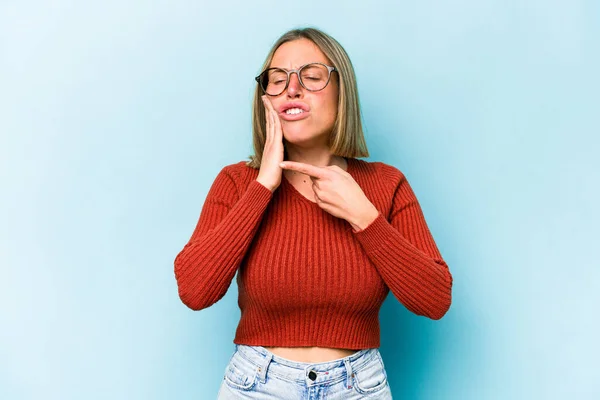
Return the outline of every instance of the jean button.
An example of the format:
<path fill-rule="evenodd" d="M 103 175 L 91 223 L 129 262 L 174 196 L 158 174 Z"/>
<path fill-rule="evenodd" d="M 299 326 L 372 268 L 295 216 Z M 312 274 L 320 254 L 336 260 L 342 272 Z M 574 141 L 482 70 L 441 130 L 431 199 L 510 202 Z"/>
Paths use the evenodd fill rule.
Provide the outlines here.
<path fill-rule="evenodd" d="M 308 375 L 309 378 L 314 381 L 317 377 L 317 374 L 313 371 L 311 370 Z"/>

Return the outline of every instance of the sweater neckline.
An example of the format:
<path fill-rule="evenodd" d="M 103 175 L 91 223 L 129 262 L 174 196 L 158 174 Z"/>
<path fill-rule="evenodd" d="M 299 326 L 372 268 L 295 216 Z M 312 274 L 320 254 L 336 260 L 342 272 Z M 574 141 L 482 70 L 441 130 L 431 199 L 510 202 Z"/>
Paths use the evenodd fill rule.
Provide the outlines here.
<path fill-rule="evenodd" d="M 314 206 L 319 207 L 318 203 L 311 200 L 306 197 L 296 189 L 292 183 L 288 181 L 284 174 L 282 174 L 282 182 L 289 188 L 291 193 L 299 200 Z M 344 157 L 347 162 L 347 167 L 346 172 L 352 175 L 353 169 L 353 165 L 354 159 L 350 158 Z"/>

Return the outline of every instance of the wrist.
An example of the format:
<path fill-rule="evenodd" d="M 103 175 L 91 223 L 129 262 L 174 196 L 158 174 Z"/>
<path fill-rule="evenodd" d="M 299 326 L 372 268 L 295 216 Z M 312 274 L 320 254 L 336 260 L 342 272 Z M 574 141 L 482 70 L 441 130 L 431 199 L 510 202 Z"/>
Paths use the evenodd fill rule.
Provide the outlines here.
<path fill-rule="evenodd" d="M 274 192 L 274 188 L 269 185 L 265 183 L 259 178 L 257 178 L 256 181 L 266 188 L 270 190 L 272 192 Z"/>
<path fill-rule="evenodd" d="M 363 230 L 367 228 L 379 215 L 379 210 L 373 206 L 370 209 L 362 214 L 357 218 L 350 223 L 352 227 L 354 232 L 358 232 Z"/>

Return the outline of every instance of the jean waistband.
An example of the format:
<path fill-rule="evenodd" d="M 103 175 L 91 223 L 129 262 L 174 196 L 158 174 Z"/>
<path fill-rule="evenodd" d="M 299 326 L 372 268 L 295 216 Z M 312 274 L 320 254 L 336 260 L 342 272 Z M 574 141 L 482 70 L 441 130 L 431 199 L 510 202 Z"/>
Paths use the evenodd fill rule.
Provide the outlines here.
<path fill-rule="evenodd" d="M 265 382 L 267 374 L 272 374 L 282 379 L 294 382 L 304 382 L 311 385 L 351 378 L 354 371 L 358 371 L 375 357 L 378 355 L 378 348 L 372 348 L 360 350 L 355 353 L 345 357 L 324 362 L 311 363 L 295 361 L 278 356 L 271 352 L 263 346 L 254 346 L 239 344 L 235 344 L 236 350 L 243 358 L 257 367 L 261 381 Z"/>

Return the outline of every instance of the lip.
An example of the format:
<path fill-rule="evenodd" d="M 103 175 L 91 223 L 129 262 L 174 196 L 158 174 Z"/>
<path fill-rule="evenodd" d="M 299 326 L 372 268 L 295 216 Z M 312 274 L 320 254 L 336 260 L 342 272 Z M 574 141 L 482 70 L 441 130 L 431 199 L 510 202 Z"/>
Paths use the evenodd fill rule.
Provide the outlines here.
<path fill-rule="evenodd" d="M 279 114 L 282 119 L 288 121 L 292 121 L 299 120 L 307 118 L 310 113 L 309 111 L 304 111 L 304 112 L 296 114 L 287 114 L 284 112 L 280 112 Z"/>
<path fill-rule="evenodd" d="M 300 102 L 285 102 L 279 109 L 279 114 L 282 119 L 289 121 L 301 120 L 302 119 L 307 118 L 309 113 L 310 113 L 308 105 Z M 285 111 L 291 108 L 298 108 L 303 110 L 303 113 L 293 114 L 286 114 Z"/>
<path fill-rule="evenodd" d="M 300 102 L 284 102 L 279 108 L 279 113 L 282 113 L 291 108 L 299 108 L 305 111 L 309 111 L 309 108 L 307 104 Z"/>

